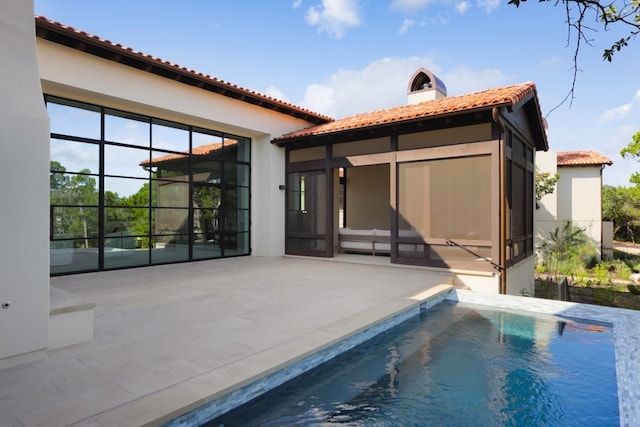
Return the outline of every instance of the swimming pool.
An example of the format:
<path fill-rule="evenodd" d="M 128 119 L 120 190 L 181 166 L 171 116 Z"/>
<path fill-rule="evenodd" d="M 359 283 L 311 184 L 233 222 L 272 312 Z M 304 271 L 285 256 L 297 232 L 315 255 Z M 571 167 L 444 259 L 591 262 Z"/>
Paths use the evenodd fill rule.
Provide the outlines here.
<path fill-rule="evenodd" d="M 619 414 L 613 329 L 610 324 L 549 315 L 535 315 L 469 303 L 442 302 L 421 315 L 415 316 L 390 330 L 211 422 L 206 426 L 361 425 L 405 425 L 619 425 Z"/>

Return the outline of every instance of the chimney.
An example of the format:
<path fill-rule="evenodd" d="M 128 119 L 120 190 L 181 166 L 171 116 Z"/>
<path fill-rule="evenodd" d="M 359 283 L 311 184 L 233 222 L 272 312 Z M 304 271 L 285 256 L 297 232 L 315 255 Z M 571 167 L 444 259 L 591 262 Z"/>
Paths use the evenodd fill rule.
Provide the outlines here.
<path fill-rule="evenodd" d="M 426 101 L 434 100 L 446 97 L 446 87 L 442 81 L 427 69 L 421 68 L 416 71 L 410 80 L 407 93 L 408 95 L 408 104 L 417 104 Z"/>

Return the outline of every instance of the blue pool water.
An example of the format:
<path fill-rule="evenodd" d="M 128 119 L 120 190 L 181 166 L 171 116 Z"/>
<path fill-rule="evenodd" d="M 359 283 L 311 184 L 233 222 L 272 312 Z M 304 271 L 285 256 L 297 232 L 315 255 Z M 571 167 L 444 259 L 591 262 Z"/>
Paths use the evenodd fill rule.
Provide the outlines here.
<path fill-rule="evenodd" d="M 530 316 L 508 311 L 498 311 L 479 305 L 444 302 L 433 308 L 246 404 L 208 423 L 207 427 L 264 426 L 613 426 L 619 425 L 619 418 L 613 335 L 611 325 L 553 316 Z"/>

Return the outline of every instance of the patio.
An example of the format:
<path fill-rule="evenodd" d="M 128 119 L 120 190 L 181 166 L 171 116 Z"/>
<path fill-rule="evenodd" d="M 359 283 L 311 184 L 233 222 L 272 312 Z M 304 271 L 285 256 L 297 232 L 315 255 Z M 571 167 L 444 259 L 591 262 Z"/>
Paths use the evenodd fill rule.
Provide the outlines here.
<path fill-rule="evenodd" d="M 94 337 L 92 341 L 50 351 L 46 359 L 0 371 L 0 411 L 3 415 L 3 426 L 66 426 L 71 425 L 116 426 L 158 425 L 173 418 L 182 412 L 218 398 L 381 320 L 403 311 L 431 295 L 450 289 L 451 275 L 418 268 L 391 266 L 384 257 L 344 256 L 332 261 L 320 259 L 245 257 L 51 278 L 52 286 L 96 303 Z M 380 264 L 365 265 L 367 261 Z"/>

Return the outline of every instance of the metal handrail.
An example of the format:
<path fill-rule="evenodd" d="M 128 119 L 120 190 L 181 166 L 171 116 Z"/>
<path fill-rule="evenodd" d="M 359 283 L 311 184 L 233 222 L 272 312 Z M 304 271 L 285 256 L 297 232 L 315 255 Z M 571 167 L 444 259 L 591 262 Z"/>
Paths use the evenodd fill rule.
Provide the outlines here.
<path fill-rule="evenodd" d="M 498 264 L 497 264 L 490 259 L 479 254 L 464 246 L 449 239 L 446 239 L 446 243 L 451 246 L 455 246 L 466 251 L 467 252 L 491 264 L 494 268 L 500 272 L 504 271 L 504 268 Z"/>

